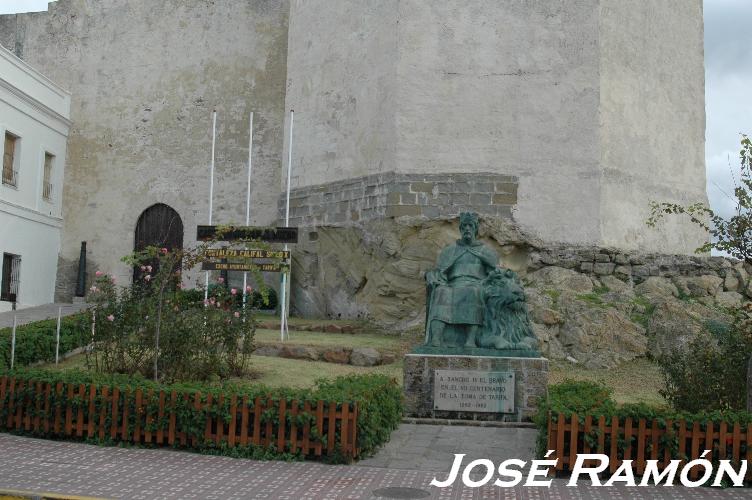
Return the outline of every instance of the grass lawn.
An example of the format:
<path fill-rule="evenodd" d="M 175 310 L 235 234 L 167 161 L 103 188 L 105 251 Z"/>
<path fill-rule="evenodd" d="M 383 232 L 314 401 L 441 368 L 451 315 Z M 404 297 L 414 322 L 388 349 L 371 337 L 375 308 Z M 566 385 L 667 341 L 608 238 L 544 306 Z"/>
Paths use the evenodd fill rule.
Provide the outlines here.
<path fill-rule="evenodd" d="M 370 347 L 382 351 L 386 351 L 394 353 L 403 353 L 410 349 L 410 340 L 398 336 L 370 333 L 351 334 L 347 333 L 328 333 L 290 330 L 290 340 L 286 340 L 285 344 L 314 346 L 337 347 Z M 255 336 L 256 344 L 271 344 L 280 343 L 280 332 L 276 330 L 257 329 Z"/>
<path fill-rule="evenodd" d="M 658 392 L 665 385 L 659 369 L 655 363 L 646 359 L 636 359 L 612 369 L 589 369 L 563 361 L 551 361 L 549 384 L 555 384 L 567 379 L 592 381 L 601 383 L 611 388 L 614 393 L 614 399 L 619 403 L 645 403 L 656 406 L 665 406 L 669 405 Z"/>
<path fill-rule="evenodd" d="M 334 324 L 335 325 L 351 325 L 363 330 L 372 329 L 374 328 L 366 322 L 361 320 L 346 320 L 324 319 L 310 319 L 295 317 L 288 317 L 288 324 L 291 326 L 317 326 Z M 256 320 L 260 322 L 279 324 L 280 315 L 268 312 L 260 312 L 255 315 Z"/>
<path fill-rule="evenodd" d="M 317 378 L 328 378 L 355 373 L 383 373 L 394 377 L 402 385 L 402 355 L 410 350 L 411 346 L 423 340 L 417 337 L 388 335 L 364 328 L 358 328 L 358 333 L 328 333 L 291 330 L 288 344 L 324 347 L 369 347 L 396 355 L 397 363 L 374 367 L 358 367 L 331 363 L 258 356 L 251 356 L 250 366 L 251 372 L 246 380 L 254 381 L 274 387 L 284 386 L 301 387 L 311 386 Z M 596 381 L 610 387 L 614 392 L 614 399 L 620 403 L 636 403 L 641 402 L 666 407 L 666 401 L 657 393 L 664 385 L 658 366 L 647 359 L 637 359 L 612 369 L 589 369 L 563 361 L 551 361 L 549 384 L 555 384 L 567 379 Z M 256 333 L 256 341 L 258 345 L 279 343 L 279 330 L 258 329 Z M 60 363 L 58 369 L 85 368 L 85 355 L 78 355 Z M 338 323 L 357 325 L 361 323 L 329 320 L 305 320 L 291 317 L 290 322 L 305 325 Z M 275 319 L 269 315 L 259 315 L 262 321 Z M 56 369 L 54 363 L 43 367 Z"/>
<path fill-rule="evenodd" d="M 623 364 L 615 369 L 588 369 L 565 362 L 555 361 L 551 363 L 550 370 L 549 384 L 555 384 L 567 379 L 596 381 L 613 389 L 615 400 L 619 403 L 636 403 L 641 402 L 657 406 L 667 406 L 666 402 L 657 391 L 664 386 L 658 367 L 653 363 L 642 358 Z M 330 363 L 259 356 L 252 356 L 250 363 L 250 374 L 245 380 L 264 384 L 273 387 L 311 387 L 317 378 L 331 378 L 342 375 L 368 373 L 382 373 L 395 378 L 401 386 L 403 378 L 403 364 L 401 358 L 394 364 L 372 367 L 360 367 Z M 56 368 L 54 363 L 43 367 L 50 369 L 85 369 L 85 355 L 78 355 L 60 363 Z"/>
<path fill-rule="evenodd" d="M 372 367 L 361 367 L 323 362 L 298 360 L 271 357 L 253 356 L 251 360 L 251 380 L 272 387 L 308 387 L 313 386 L 316 379 L 323 378 L 332 378 L 343 375 L 373 373 L 381 373 L 395 378 L 402 385 L 402 361 L 387 365 Z"/>

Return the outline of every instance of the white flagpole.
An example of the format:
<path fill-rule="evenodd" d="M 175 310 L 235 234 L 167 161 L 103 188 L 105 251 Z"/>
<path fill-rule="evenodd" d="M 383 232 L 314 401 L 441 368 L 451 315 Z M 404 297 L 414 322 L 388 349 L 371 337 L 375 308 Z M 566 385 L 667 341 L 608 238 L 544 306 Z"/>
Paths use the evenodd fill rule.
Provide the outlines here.
<path fill-rule="evenodd" d="M 290 110 L 290 129 L 288 149 L 288 168 L 287 175 L 286 198 L 285 227 L 289 227 L 290 197 L 293 141 L 294 110 Z M 287 319 L 288 314 L 287 309 L 287 279 L 288 275 L 291 271 L 290 267 L 287 272 L 282 272 L 281 301 L 281 305 L 280 309 L 281 313 L 280 329 L 281 341 L 284 341 L 285 337 L 289 338 Z M 285 243 L 284 251 L 288 251 L 288 245 Z"/>
<path fill-rule="evenodd" d="M 254 113 L 250 112 L 249 135 L 248 167 L 247 189 L 246 204 L 246 214 L 245 225 L 249 227 L 250 221 L 251 186 L 252 170 L 252 158 L 253 136 L 253 123 Z M 244 271 L 243 278 L 243 308 L 245 311 L 247 300 L 247 271 Z M 245 322 L 245 315 L 244 320 Z"/>
<path fill-rule="evenodd" d="M 59 362 L 59 353 L 60 339 L 61 325 L 62 307 L 59 307 L 57 323 L 56 336 L 55 364 L 57 365 Z"/>
<path fill-rule="evenodd" d="M 11 370 L 13 369 L 14 365 L 15 351 L 16 341 L 16 336 L 17 318 L 15 314 L 14 316 L 12 334 L 11 353 L 10 366 Z"/>
<path fill-rule="evenodd" d="M 212 130 L 211 164 L 210 169 L 210 181 L 209 204 L 208 224 L 212 226 L 213 197 L 214 179 L 215 157 L 216 129 L 216 121 L 217 115 L 216 110 L 213 111 Z M 209 271 L 206 271 L 205 276 L 205 292 L 204 297 L 205 305 L 208 298 L 209 276 Z"/>

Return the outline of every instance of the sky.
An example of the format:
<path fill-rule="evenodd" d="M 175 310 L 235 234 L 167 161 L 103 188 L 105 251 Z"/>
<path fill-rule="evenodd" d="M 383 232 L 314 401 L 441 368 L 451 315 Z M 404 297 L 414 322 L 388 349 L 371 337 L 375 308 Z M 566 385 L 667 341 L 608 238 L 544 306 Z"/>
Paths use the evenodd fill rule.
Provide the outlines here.
<path fill-rule="evenodd" d="M 739 163 L 740 133 L 752 134 L 752 49 L 752 41 L 750 35 L 752 23 L 752 0 L 704 0 L 705 22 L 706 106 L 707 115 L 706 148 L 707 190 L 711 208 L 721 215 L 728 216 L 733 213 L 735 206 L 730 196 L 733 192 L 734 178 L 738 179 Z M 47 10 L 47 0 L 0 0 L 0 14 L 7 13 Z"/>

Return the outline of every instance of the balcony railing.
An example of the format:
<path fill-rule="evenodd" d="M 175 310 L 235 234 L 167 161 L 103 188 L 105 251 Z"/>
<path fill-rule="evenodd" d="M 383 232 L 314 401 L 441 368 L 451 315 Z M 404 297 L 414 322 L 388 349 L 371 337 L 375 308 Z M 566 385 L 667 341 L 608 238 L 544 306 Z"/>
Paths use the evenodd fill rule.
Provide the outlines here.
<path fill-rule="evenodd" d="M 42 195 L 44 200 L 48 201 L 52 201 L 53 189 L 53 184 L 49 182 L 44 182 L 43 185 L 43 191 Z"/>
<path fill-rule="evenodd" d="M 2 184 L 14 187 L 17 187 L 18 172 L 15 170 L 7 169 L 3 169 L 2 174 Z"/>

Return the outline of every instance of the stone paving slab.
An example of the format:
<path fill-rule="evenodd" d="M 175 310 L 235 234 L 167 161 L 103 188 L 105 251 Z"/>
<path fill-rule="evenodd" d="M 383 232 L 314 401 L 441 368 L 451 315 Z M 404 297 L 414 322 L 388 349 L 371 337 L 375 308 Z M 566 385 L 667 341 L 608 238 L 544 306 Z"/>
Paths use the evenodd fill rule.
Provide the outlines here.
<path fill-rule="evenodd" d="M 687 489 L 680 487 L 615 488 L 567 487 L 565 480 L 555 480 L 551 488 L 525 488 L 503 489 L 492 486 L 475 489 L 466 488 L 460 484 L 450 488 L 440 489 L 429 486 L 434 472 L 359 466 L 336 466 L 307 462 L 267 462 L 201 455 L 168 450 L 134 449 L 95 446 L 78 443 L 43 440 L 0 434 L 0 490 L 32 491 L 106 498 L 151 499 L 242 499 L 265 498 L 285 500 L 298 499 L 355 499 L 388 498 L 374 495 L 375 490 L 392 487 L 405 487 L 423 490 L 429 498 L 453 500 L 466 499 L 519 499 L 523 500 L 568 499 L 750 499 L 750 490 Z"/>
<path fill-rule="evenodd" d="M 360 461 L 357 465 L 398 469 L 405 469 L 438 472 L 447 472 L 451 467 L 455 453 L 465 453 L 470 458 L 488 458 L 497 464 L 507 459 L 516 458 L 527 461 L 533 460 L 537 432 L 535 428 L 507 427 L 490 427 L 443 425 L 411 424 L 402 423 L 397 430 L 392 433 L 391 440 L 373 457 Z"/>
<path fill-rule="evenodd" d="M 48 319 L 57 318 L 59 308 L 62 307 L 62 316 L 68 316 L 74 314 L 90 306 L 85 303 L 53 303 L 39 306 L 25 308 L 13 311 L 0 312 L 0 328 L 12 327 L 13 323 L 13 317 L 16 316 L 18 325 L 22 325 L 33 322 Z"/>

